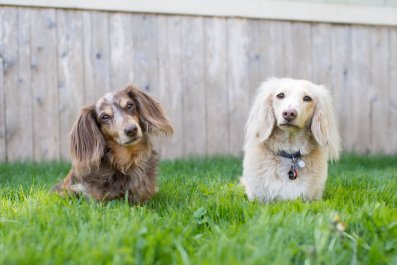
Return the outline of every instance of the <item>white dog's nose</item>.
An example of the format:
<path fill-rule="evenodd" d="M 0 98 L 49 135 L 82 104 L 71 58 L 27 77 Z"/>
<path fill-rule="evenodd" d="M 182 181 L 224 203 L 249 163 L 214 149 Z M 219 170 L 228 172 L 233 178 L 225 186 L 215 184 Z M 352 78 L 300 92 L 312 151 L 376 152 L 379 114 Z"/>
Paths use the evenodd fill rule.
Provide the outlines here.
<path fill-rule="evenodd" d="M 296 109 L 291 109 L 283 111 L 283 118 L 289 122 L 293 120 L 297 117 L 297 113 Z"/>

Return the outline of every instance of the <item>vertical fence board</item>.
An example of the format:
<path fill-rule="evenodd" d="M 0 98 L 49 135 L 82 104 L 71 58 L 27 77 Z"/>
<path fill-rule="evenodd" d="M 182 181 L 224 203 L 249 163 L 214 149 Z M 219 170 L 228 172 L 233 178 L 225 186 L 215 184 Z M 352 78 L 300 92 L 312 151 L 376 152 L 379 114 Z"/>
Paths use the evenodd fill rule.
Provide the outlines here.
<path fill-rule="evenodd" d="M 109 45 L 108 22 L 108 14 L 103 12 L 91 12 L 85 11 L 83 17 L 83 27 L 84 45 L 85 89 L 85 103 L 92 104 L 96 102 L 98 98 L 110 91 L 109 82 Z"/>
<path fill-rule="evenodd" d="M 286 63 L 287 63 L 286 67 L 287 75 L 294 78 L 301 79 L 305 79 L 310 80 L 312 75 L 311 58 L 311 28 L 309 23 L 292 22 L 290 28 L 286 27 L 285 29 L 287 38 L 286 40 L 286 48 L 287 54 Z"/>
<path fill-rule="evenodd" d="M 17 135 L 21 125 L 19 123 L 18 97 L 18 93 L 16 93 L 15 88 L 18 87 L 18 12 L 17 8 L 8 8 L 4 13 L 2 22 L 3 24 L 3 37 L 2 41 L 4 46 L 3 49 L 4 90 L 5 102 L 5 112 L 4 112 L 6 131 L 7 155 L 7 160 L 12 160 L 17 158 L 15 147 L 15 139 L 18 140 Z M 16 114 L 18 118 L 15 118 Z"/>
<path fill-rule="evenodd" d="M 371 144 L 370 151 L 377 153 L 386 153 L 388 150 L 389 140 L 388 138 L 390 126 L 388 126 L 388 116 L 387 114 L 389 109 L 388 92 L 389 67 L 388 60 L 389 56 L 388 47 L 389 42 L 388 39 L 388 33 L 387 28 L 372 27 L 370 32 L 371 40 L 370 44 L 371 60 L 371 68 L 370 72 L 372 77 L 370 83 L 371 95 L 370 102 L 371 110 L 370 108 L 371 132 L 370 131 Z"/>
<path fill-rule="evenodd" d="M 18 13 L 16 8 L 8 8 L 3 10 L 2 17 L 2 45 L 3 71 L 2 80 L 4 107 L 4 113 L 2 113 L 4 120 L 4 126 L 6 130 L 4 133 L 5 141 L 4 150 L 6 150 L 5 159 L 8 159 L 9 155 L 13 156 L 13 150 L 8 150 L 7 146 L 11 144 L 12 145 L 14 135 L 16 134 L 19 128 L 18 119 L 13 118 L 13 110 L 18 106 L 14 104 L 17 99 L 17 94 L 13 92 L 16 86 L 17 88 L 18 78 L 18 69 L 17 65 L 18 57 Z"/>
<path fill-rule="evenodd" d="M 182 33 L 182 48 L 183 50 L 182 77 L 184 93 L 183 110 L 184 153 L 185 156 L 196 155 L 202 155 L 206 153 L 206 116 L 205 101 L 204 60 L 204 51 L 203 46 L 205 42 L 203 28 L 203 18 L 199 17 L 190 18 L 186 17 L 181 17 Z"/>
<path fill-rule="evenodd" d="M 174 136 L 169 139 L 161 139 L 161 157 L 169 159 L 180 157 L 183 155 L 183 142 L 184 138 L 183 125 L 183 112 L 182 107 L 183 101 L 183 91 L 181 75 L 182 73 L 182 50 L 181 27 L 181 18 L 177 16 L 175 17 L 159 16 L 157 21 L 158 25 L 158 49 L 159 59 L 158 57 L 159 100 L 164 107 L 173 125 L 175 132 Z"/>
<path fill-rule="evenodd" d="M 251 106 L 253 102 L 256 95 L 257 89 L 261 83 L 272 76 L 273 76 L 273 72 L 271 70 L 271 29 L 268 21 L 262 20 L 253 20 L 248 22 L 249 32 L 249 40 L 247 48 L 249 57 L 248 72 L 247 80 L 249 85 L 249 103 Z"/>
<path fill-rule="evenodd" d="M 30 159 L 33 155 L 33 146 L 34 146 L 32 133 L 33 129 L 33 124 L 32 113 L 33 107 L 31 77 L 31 52 L 30 27 L 28 26 L 30 22 L 31 10 L 21 8 L 18 10 L 19 16 L 18 32 L 19 36 L 18 43 L 19 55 L 18 62 L 18 87 L 16 88 L 18 91 L 18 102 L 15 103 L 18 105 L 20 128 L 26 128 L 18 131 L 18 140 L 16 140 L 14 147 L 14 151 L 19 150 L 14 160 L 19 159 Z M 56 87 L 52 88 L 56 90 Z M 23 148 L 19 147 L 23 146 Z"/>
<path fill-rule="evenodd" d="M 390 109 L 387 115 L 389 118 L 388 125 L 390 126 L 388 138 L 386 139 L 390 139 L 388 153 L 392 153 L 397 154 L 397 138 L 396 134 L 397 130 L 397 87 L 397 48 L 396 50 L 397 44 L 397 28 L 389 28 L 389 78 L 388 88 L 389 92 L 389 103 Z"/>
<path fill-rule="evenodd" d="M 0 162 L 6 161 L 7 156 L 6 137 L 5 116 L 5 105 L 4 88 L 3 67 L 3 60 L 1 55 L 0 57 L 0 102 L 1 110 L 0 108 L 1 113 L 0 114 Z M 0 34 L 0 39 L 2 36 L 0 32 Z M 1 12 L 0 16 L 2 16 Z M 1 24 L 0 27 L 1 29 Z"/>
<path fill-rule="evenodd" d="M 142 89 L 154 96 L 158 96 L 157 50 L 157 16 L 143 15 L 138 15 L 133 17 L 133 39 L 134 47 L 133 45 L 134 53 L 134 82 Z"/>
<path fill-rule="evenodd" d="M 353 139 L 353 145 L 352 150 L 362 153 L 370 152 L 370 135 L 371 127 L 370 112 L 372 103 L 370 100 L 372 97 L 373 91 L 368 88 L 370 81 L 370 70 L 371 66 L 370 57 L 370 32 L 367 27 L 359 26 L 354 26 L 352 32 L 352 69 L 351 73 L 352 83 L 352 90 L 354 97 L 350 98 L 352 106 L 352 111 L 351 115 L 354 117 L 351 126 L 351 131 Z"/>
<path fill-rule="evenodd" d="M 58 29 L 57 33 L 58 39 L 58 76 L 59 98 L 60 139 L 61 158 L 66 160 L 69 156 L 68 139 L 68 134 L 74 122 L 77 118 L 80 108 L 82 108 L 84 103 L 84 70 L 82 61 L 83 55 L 83 23 L 82 12 L 76 11 L 57 10 L 57 19 Z"/>
<path fill-rule="evenodd" d="M 3 37 L 3 23 L 0 22 L 0 162 L 6 161 L 7 156 L 6 137 L 5 113 L 6 109 L 5 102 L 5 91 L 4 82 L 3 59 L 3 48 L 4 44 Z M 5 11 L 4 9 L 0 9 L 0 21 L 4 21 L 4 15 Z"/>
<path fill-rule="evenodd" d="M 272 42 L 274 42 L 272 32 L 270 21 L 262 20 L 250 21 L 249 20 L 249 24 L 256 23 L 253 25 L 254 29 L 248 46 L 248 50 L 251 50 L 251 60 L 249 70 L 249 74 L 248 79 L 251 84 L 251 88 L 250 93 L 254 96 L 260 84 L 271 77 L 276 76 L 273 67 L 276 66 L 272 64 L 273 53 L 277 53 L 276 49 L 272 50 Z M 277 50 L 281 50 L 279 46 Z M 253 74 L 250 74 L 252 70 Z M 280 75 L 281 78 L 284 75 Z M 251 101 L 253 101 L 253 97 Z"/>
<path fill-rule="evenodd" d="M 289 23 L 282 22 L 276 21 L 269 21 L 270 33 L 269 43 L 270 47 L 270 54 L 269 58 L 270 62 L 270 77 L 282 77 L 287 76 L 286 71 L 286 56 L 287 58 L 286 50 L 287 40 L 286 42 L 284 29 L 287 25 L 289 28 Z"/>
<path fill-rule="evenodd" d="M 134 76 L 134 64 L 133 41 L 133 32 L 135 29 L 131 28 L 132 23 L 131 14 L 116 13 L 114 14 L 109 14 L 109 31 L 110 53 L 110 89 L 114 91 L 124 88 L 127 84 L 132 83 Z"/>
<path fill-rule="evenodd" d="M 229 124 L 228 107 L 227 64 L 226 66 L 227 55 L 226 42 L 227 44 L 226 33 L 226 20 L 222 18 L 204 18 L 204 24 L 205 40 L 204 44 L 205 56 L 204 60 L 205 70 L 206 107 L 207 125 L 206 123 L 207 133 L 207 154 L 209 155 L 227 153 L 229 146 L 229 133 L 228 128 Z"/>
<path fill-rule="evenodd" d="M 57 72 L 57 62 L 56 57 L 57 53 L 56 44 L 56 21 L 55 10 L 51 9 L 41 9 L 31 13 L 31 49 L 32 71 L 31 75 L 32 79 L 33 99 L 34 156 L 36 160 L 55 159 L 59 159 L 59 119 L 58 112 L 59 102 L 58 98 L 57 77 L 56 70 Z"/>
<path fill-rule="evenodd" d="M 281 28 L 283 34 L 283 38 L 282 39 L 283 43 L 281 44 L 280 45 L 283 51 L 284 55 L 283 54 L 284 62 L 284 75 L 285 77 L 298 78 L 298 74 L 295 74 L 295 70 L 293 66 L 295 60 L 293 52 L 293 46 L 295 42 L 292 31 L 292 23 L 290 22 L 284 22 L 286 23 L 282 23 Z"/>
<path fill-rule="evenodd" d="M 312 56 L 311 60 L 312 70 L 312 75 L 311 79 L 314 83 L 321 84 L 325 85 L 329 90 L 333 91 L 332 82 L 332 51 L 331 30 L 331 26 L 328 24 L 313 24 L 312 27 Z"/>
<path fill-rule="evenodd" d="M 30 52 L 29 11 L 25 9 L 20 9 L 14 8 L 9 10 L 4 20 L 5 30 L 4 40 L 5 70 L 5 116 L 7 132 L 7 159 L 11 161 L 20 160 L 32 159 L 33 153 L 32 124 L 32 100 L 30 70 Z"/>
<path fill-rule="evenodd" d="M 332 55 L 332 84 L 335 107 L 339 122 L 340 133 L 342 138 L 343 146 L 344 150 L 351 150 L 353 146 L 353 137 L 351 128 L 353 123 L 352 114 L 352 105 L 351 98 L 353 94 L 351 82 L 351 70 L 352 66 L 351 61 L 351 55 L 352 51 L 351 44 L 351 30 L 349 26 L 336 26 L 331 29 Z"/>
<path fill-rule="evenodd" d="M 229 72 L 228 76 L 229 96 L 229 117 L 230 147 L 229 152 L 234 155 L 241 155 L 242 153 L 244 134 L 244 129 L 251 103 L 250 101 L 249 94 L 250 88 L 247 82 L 249 59 L 247 55 L 247 48 L 249 41 L 249 39 L 246 19 L 228 19 L 227 27 L 228 41 L 228 60 Z"/>

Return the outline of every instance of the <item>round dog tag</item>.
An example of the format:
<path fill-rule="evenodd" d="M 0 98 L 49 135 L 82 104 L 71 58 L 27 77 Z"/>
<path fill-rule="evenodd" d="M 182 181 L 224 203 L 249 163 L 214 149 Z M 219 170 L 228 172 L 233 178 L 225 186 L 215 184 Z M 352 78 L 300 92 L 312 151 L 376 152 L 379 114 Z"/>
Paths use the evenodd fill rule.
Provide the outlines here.
<path fill-rule="evenodd" d="M 304 168 L 305 166 L 305 162 L 302 160 L 298 160 L 297 162 L 297 166 L 300 168 Z"/>

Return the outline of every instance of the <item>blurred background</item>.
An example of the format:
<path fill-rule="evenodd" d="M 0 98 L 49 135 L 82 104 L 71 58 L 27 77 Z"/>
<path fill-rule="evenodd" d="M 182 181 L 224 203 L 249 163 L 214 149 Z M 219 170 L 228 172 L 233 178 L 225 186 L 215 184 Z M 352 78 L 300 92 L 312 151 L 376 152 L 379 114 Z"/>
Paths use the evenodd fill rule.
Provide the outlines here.
<path fill-rule="evenodd" d="M 82 106 L 94 102 L 105 93 L 121 89 L 133 82 L 161 101 L 174 124 L 176 133 L 172 139 L 163 139 L 156 141 L 163 159 L 198 155 L 228 154 L 242 155 L 244 125 L 257 88 L 261 82 L 272 76 L 306 79 L 325 85 L 331 90 L 339 120 L 344 152 L 397 154 L 397 0 L 327 0 L 277 1 L 255 0 L 210 1 L 154 0 L 83 1 L 69 0 L 0 0 L 0 161 L 69 159 L 68 148 L 68 134 Z"/>

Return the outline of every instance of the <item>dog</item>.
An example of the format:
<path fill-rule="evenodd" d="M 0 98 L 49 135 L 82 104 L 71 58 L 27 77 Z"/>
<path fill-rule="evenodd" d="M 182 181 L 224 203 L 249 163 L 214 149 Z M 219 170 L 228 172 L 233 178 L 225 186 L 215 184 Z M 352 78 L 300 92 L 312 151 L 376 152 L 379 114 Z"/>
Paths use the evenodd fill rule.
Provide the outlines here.
<path fill-rule="evenodd" d="M 156 170 L 159 158 L 157 153 L 153 148 L 151 137 L 160 134 L 168 136 L 173 135 L 173 128 L 163 108 L 159 102 L 133 85 L 129 85 L 124 90 L 104 95 L 96 103 L 83 108 L 79 117 L 74 124 L 70 133 L 70 152 L 72 160 L 72 168 L 66 177 L 54 187 L 53 191 L 63 194 L 83 195 L 88 198 L 98 201 L 108 201 L 118 199 L 126 199 L 133 204 L 145 202 L 156 193 Z"/>
<path fill-rule="evenodd" d="M 308 81 L 285 78 L 272 78 L 261 84 L 257 95 L 250 111 L 246 126 L 243 166 L 243 175 L 240 180 L 249 200 L 257 200 L 263 202 L 300 199 L 307 201 L 321 199 L 327 178 L 328 160 L 338 161 L 341 150 L 341 144 L 336 117 L 330 94 L 324 86 L 314 84 Z"/>

